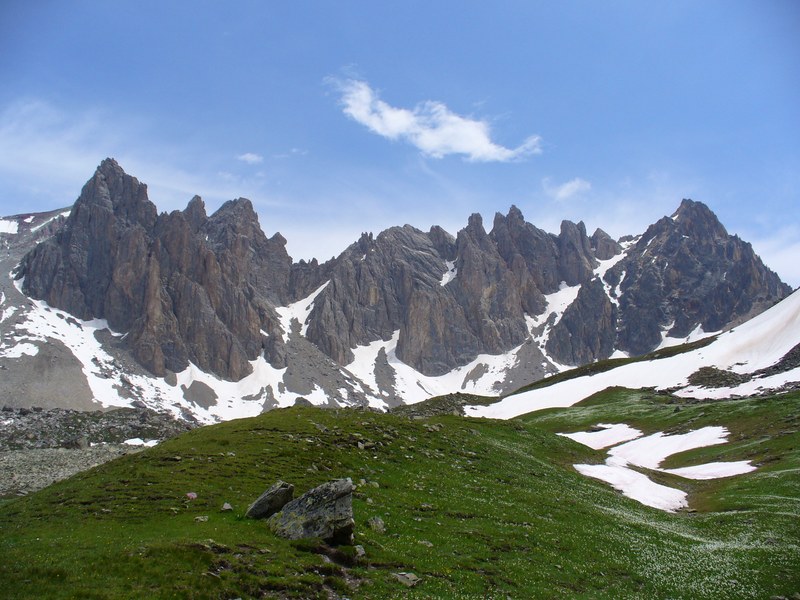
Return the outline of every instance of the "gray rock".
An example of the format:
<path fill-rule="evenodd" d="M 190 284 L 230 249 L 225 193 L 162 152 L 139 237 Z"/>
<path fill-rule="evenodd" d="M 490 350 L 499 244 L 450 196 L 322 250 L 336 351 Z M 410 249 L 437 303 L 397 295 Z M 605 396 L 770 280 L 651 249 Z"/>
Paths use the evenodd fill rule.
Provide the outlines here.
<path fill-rule="evenodd" d="M 417 585 L 421 580 L 417 575 L 411 572 L 399 572 L 397 573 L 392 573 L 392 576 L 396 579 L 402 584 L 407 587 L 413 587 Z"/>
<path fill-rule="evenodd" d="M 268 489 L 248 507 L 245 517 L 257 519 L 270 517 L 282 509 L 293 498 L 294 486 L 283 481 L 278 481 Z"/>
<path fill-rule="evenodd" d="M 386 530 L 385 523 L 382 518 L 377 516 L 372 516 L 374 517 L 370 517 L 367 523 L 370 528 L 377 533 L 383 534 Z"/>
<path fill-rule="evenodd" d="M 314 488 L 298 498 L 285 505 L 281 511 L 271 517 L 268 522 L 271 529 L 279 536 L 293 540 L 308 538 L 320 538 L 331 544 L 348 544 L 352 542 L 354 524 L 352 508 L 352 494 L 354 487 L 350 478 L 331 481 Z"/>
<path fill-rule="evenodd" d="M 685 199 L 675 213 L 652 224 L 621 261 L 606 273 L 605 282 L 620 290 L 617 347 L 634 355 L 646 353 L 661 343 L 661 329 L 672 324 L 668 335 L 680 338 L 686 336 L 699 325 L 708 333 L 736 325 L 766 309 L 791 293 L 792 289 L 763 264 L 750 245 L 734 235 L 729 235 L 714 213 L 703 203 Z"/>

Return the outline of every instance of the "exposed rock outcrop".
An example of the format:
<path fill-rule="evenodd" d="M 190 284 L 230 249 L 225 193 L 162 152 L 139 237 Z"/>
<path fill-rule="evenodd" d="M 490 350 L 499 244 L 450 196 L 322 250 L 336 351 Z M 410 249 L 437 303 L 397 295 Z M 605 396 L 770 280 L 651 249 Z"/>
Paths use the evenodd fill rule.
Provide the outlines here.
<path fill-rule="evenodd" d="M 281 337 L 273 306 L 288 299 L 291 262 L 279 233 L 269 240 L 264 236 L 250 202 L 246 198 L 228 202 L 208 218 L 201 199 L 195 196 L 185 210 L 159 214 L 147 197 L 146 186 L 125 173 L 115 161 L 107 158 L 84 188 L 61 232 L 42 243 L 24 258 L 17 276 L 24 278 L 24 292 L 84 319 L 104 318 L 114 330 L 128 332 L 126 340 L 136 360 L 156 375 L 182 371 L 191 362 L 224 378 L 237 380 L 251 372 L 250 364 L 267 346 L 262 331 Z"/>
<path fill-rule="evenodd" d="M 635 355 L 650 351 L 661 342 L 663 329 L 668 328 L 667 334 L 673 337 L 685 337 L 699 325 L 706 332 L 717 331 L 736 324 L 761 312 L 791 293 L 791 288 L 763 264 L 750 245 L 736 236 L 730 236 L 714 214 L 705 204 L 684 199 L 676 213 L 653 224 L 627 253 L 625 258 L 606 273 L 605 282 L 620 289 L 618 335 L 617 345 L 620 349 Z"/>
<path fill-rule="evenodd" d="M 331 481 L 312 489 L 284 506 L 281 511 L 269 518 L 268 525 L 279 536 L 293 540 L 308 538 L 320 538 L 333 545 L 352 543 L 354 524 L 352 506 L 352 493 L 355 489 L 350 478 Z"/>
<path fill-rule="evenodd" d="M 249 518 L 258 519 L 270 517 L 281 510 L 286 504 L 292 500 L 294 491 L 294 485 L 282 481 L 278 481 L 269 488 L 250 505 L 247 510 L 245 516 Z"/>

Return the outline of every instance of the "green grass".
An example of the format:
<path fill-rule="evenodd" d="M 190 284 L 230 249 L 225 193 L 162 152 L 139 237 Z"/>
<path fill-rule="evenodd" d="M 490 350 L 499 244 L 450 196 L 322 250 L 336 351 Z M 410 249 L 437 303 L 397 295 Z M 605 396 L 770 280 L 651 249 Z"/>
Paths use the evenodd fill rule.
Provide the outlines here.
<path fill-rule="evenodd" d="M 800 506 L 797 396 L 694 405 L 643 392 L 610 390 L 570 409 L 551 410 L 507 422 L 446 416 L 418 419 L 361 411 L 294 408 L 201 428 L 137 454 L 123 457 L 29 496 L 0 503 L 0 577 L 4 598 L 555 598 L 766 598 L 800 592 Z M 697 513 L 666 514 L 629 500 L 602 483 L 579 475 L 571 466 L 577 462 L 601 462 L 605 456 L 553 433 L 578 430 L 595 423 L 624 421 L 649 431 L 690 429 L 707 424 L 728 426 L 733 442 L 674 460 L 751 458 L 764 464 L 754 473 L 724 480 L 689 483 Z M 328 548 L 318 541 L 289 542 L 273 536 L 264 523 L 242 518 L 248 504 L 278 478 L 292 482 L 297 494 L 339 476 L 366 481 L 355 493 L 356 543 L 364 546 L 367 556 L 356 560 L 353 547 Z M 410 570 L 423 580 L 408 590 L 390 574 Z M 366 526 L 372 516 L 383 518 L 387 531 L 381 535 Z M 234 512 L 219 512 L 224 501 L 234 505 Z M 184 495 L 191 491 L 199 496 L 191 502 Z M 358 441 L 372 445 L 360 451 Z"/>

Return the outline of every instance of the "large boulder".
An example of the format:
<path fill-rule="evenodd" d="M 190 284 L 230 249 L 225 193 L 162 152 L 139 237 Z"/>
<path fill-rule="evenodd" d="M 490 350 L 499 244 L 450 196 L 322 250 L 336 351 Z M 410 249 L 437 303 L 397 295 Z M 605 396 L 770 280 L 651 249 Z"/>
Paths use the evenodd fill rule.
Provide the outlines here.
<path fill-rule="evenodd" d="M 281 511 L 271 517 L 268 522 L 271 529 L 279 536 L 293 540 L 308 538 L 320 538 L 331 544 L 351 544 L 354 525 L 352 506 L 352 493 L 354 489 L 351 478 L 330 481 L 315 488 L 285 505 Z"/>
<path fill-rule="evenodd" d="M 294 491 L 294 485 L 279 480 L 268 489 L 251 504 L 247 510 L 245 516 L 249 518 L 257 519 L 270 517 L 282 509 L 286 504 L 292 500 Z"/>

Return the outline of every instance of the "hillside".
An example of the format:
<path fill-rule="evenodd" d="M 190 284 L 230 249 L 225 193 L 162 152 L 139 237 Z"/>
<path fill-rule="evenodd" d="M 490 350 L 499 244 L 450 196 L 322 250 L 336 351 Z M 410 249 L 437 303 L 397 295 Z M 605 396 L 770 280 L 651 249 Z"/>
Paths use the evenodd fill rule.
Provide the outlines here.
<path fill-rule="evenodd" d="M 358 410 L 335 411 L 296 407 L 198 429 L 137 454 L 118 459 L 27 497 L 4 502 L 0 509 L 0 573 L 6 594 L 16 598 L 247 597 L 290 598 L 552 598 L 763 598 L 800 592 L 800 540 L 797 471 L 800 467 L 798 395 L 706 403 L 619 389 L 567 409 L 554 409 L 509 422 L 445 416 L 422 420 Z M 554 433 L 622 419 L 648 431 L 679 431 L 708 424 L 726 426 L 732 433 L 729 444 L 673 457 L 673 467 L 701 459 L 750 459 L 759 466 L 752 474 L 709 481 L 690 481 L 663 474 L 660 478 L 689 491 L 691 511 L 672 514 L 646 507 L 573 470 L 573 462 L 601 462 L 602 454 Z M 288 542 L 272 534 L 262 522 L 242 518 L 246 506 L 278 478 L 293 483 L 301 492 L 325 481 L 348 476 L 358 485 L 353 502 L 357 543 L 366 551 L 359 559 L 353 546 L 330 548 L 318 542 Z M 393 574 L 412 571 L 421 581 L 407 590 Z M 371 529 L 367 522 L 376 515 L 384 519 L 385 533 Z M 225 501 L 233 505 L 232 512 L 219 511 Z"/>

